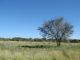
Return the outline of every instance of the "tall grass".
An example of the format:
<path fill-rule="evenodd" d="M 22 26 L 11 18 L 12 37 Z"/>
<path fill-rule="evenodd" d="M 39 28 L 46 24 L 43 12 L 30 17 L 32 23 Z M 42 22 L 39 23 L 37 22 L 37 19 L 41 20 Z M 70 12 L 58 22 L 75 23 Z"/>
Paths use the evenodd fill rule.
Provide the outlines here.
<path fill-rule="evenodd" d="M 0 60 L 80 60 L 80 43 L 73 43 L 69 44 L 67 43 L 63 43 L 62 42 L 61 47 L 56 47 L 56 43 L 50 42 L 30 42 L 18 41 L 20 42 L 16 41 L 0 41 Z"/>

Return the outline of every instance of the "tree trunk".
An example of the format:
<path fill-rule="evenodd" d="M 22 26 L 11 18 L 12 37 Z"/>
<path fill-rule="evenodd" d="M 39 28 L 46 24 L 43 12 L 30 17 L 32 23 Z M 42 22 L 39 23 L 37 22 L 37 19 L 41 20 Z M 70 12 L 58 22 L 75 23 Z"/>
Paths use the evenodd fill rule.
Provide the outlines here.
<path fill-rule="evenodd" d="M 59 45 L 60 47 L 60 43 L 61 43 L 59 39 Z"/>
<path fill-rule="evenodd" d="M 59 40 L 55 41 L 57 42 L 57 47 L 61 47 L 60 46 L 61 41 Z"/>

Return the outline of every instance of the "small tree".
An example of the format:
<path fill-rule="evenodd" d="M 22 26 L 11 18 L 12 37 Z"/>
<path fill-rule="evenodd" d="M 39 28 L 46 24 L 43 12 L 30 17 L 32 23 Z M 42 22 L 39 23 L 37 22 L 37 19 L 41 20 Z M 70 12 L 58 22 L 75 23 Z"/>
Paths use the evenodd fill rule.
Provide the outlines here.
<path fill-rule="evenodd" d="M 65 22 L 63 17 L 58 17 L 60 18 L 53 19 L 49 21 L 45 22 L 44 23 L 41 28 L 40 26 L 38 29 L 39 30 L 40 30 L 42 36 L 46 38 L 50 38 L 54 40 L 55 39 L 57 43 L 57 46 L 60 46 L 61 39 L 62 40 L 69 37 L 73 32 L 72 27 L 73 29 L 73 26 L 67 22 Z"/>

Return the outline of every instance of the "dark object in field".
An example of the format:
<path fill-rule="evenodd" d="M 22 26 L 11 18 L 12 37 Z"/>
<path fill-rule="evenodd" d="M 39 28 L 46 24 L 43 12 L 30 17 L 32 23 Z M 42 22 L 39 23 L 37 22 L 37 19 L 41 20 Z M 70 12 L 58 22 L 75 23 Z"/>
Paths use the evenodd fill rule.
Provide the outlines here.
<path fill-rule="evenodd" d="M 54 46 L 41 45 L 36 45 L 32 46 L 28 45 L 23 45 L 25 46 L 19 46 L 21 47 L 32 48 L 49 48 Z"/>

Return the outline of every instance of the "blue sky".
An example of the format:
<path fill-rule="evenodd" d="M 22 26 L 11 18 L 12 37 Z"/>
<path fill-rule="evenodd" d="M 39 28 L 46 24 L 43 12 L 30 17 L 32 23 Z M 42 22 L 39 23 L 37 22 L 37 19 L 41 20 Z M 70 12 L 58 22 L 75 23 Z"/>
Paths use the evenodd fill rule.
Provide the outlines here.
<path fill-rule="evenodd" d="M 11 37 L 9 38 L 14 37 L 30 37 L 34 38 L 35 36 L 35 38 L 40 37 L 39 32 L 37 29 L 38 27 L 42 25 L 44 21 L 51 19 L 55 18 L 53 17 L 63 16 L 66 20 L 67 21 L 71 23 L 73 26 L 74 24 L 74 32 L 72 36 L 72 38 L 80 38 L 80 0 L 0 0 L 0 37 L 5 37 L 7 38 Z"/>

